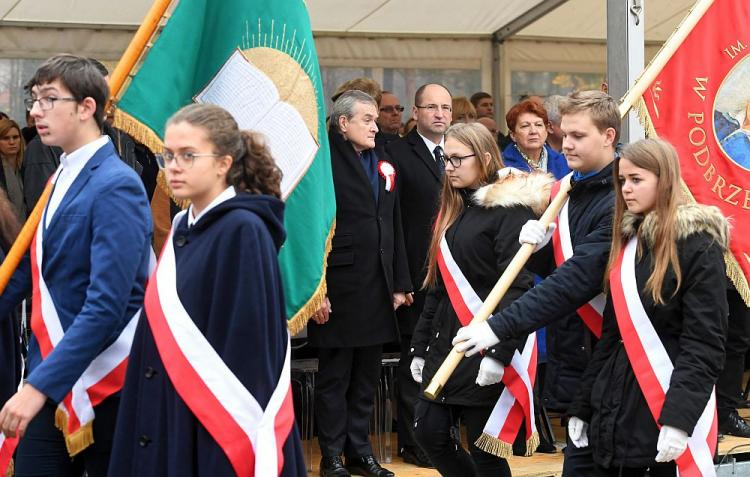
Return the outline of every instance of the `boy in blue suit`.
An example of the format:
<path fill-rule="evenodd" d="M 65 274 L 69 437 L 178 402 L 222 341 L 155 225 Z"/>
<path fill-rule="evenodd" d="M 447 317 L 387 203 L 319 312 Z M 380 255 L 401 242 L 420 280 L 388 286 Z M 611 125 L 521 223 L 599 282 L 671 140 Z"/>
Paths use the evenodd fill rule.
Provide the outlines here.
<path fill-rule="evenodd" d="M 103 113 L 109 92 L 103 77 L 87 59 L 70 55 L 58 55 L 43 63 L 25 88 L 30 95 L 26 102 L 43 144 L 62 148 L 61 164 L 52 179 L 54 185 L 31 250 L 16 272 L 0 300 L 0 316 L 4 316 L 20 302 L 33 287 L 32 336 L 29 349 L 27 382 L 0 410 L 0 429 L 5 435 L 22 437 L 17 452 L 15 466 L 16 475 L 82 475 L 85 470 L 91 477 L 106 475 L 121 386 L 134 323 L 142 303 L 148 268 L 152 227 L 149 206 L 145 191 L 136 173 L 121 161 L 107 136 L 102 136 Z M 112 363 L 102 365 L 107 357 Z"/>

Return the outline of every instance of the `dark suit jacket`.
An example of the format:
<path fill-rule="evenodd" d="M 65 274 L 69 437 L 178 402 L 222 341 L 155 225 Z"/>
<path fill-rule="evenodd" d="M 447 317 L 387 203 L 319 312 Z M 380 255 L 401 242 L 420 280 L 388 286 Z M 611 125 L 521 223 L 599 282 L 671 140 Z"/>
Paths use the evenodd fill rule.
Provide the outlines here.
<path fill-rule="evenodd" d="M 374 198 L 372 188 L 359 158 L 351 144 L 338 132 L 332 130 L 329 135 L 331 147 L 331 160 L 337 207 L 336 228 L 329 257 L 326 278 L 332 313 L 328 322 L 322 326 L 311 322 L 307 330 L 311 345 L 322 347 L 345 347 L 377 345 L 397 340 L 398 332 L 392 305 L 392 295 L 394 291 L 408 292 L 412 290 L 403 239 L 397 189 L 386 191 L 384 178 L 379 174 L 379 191 L 377 203 Z M 379 161 L 393 162 L 381 149 L 376 151 Z"/>
<path fill-rule="evenodd" d="M 386 147 L 386 151 L 396 162 L 398 184 L 405 243 L 411 280 L 415 290 L 420 289 L 426 273 L 425 264 L 432 232 L 432 227 L 438 208 L 440 191 L 442 184 L 441 171 L 417 130 L 413 128 L 405 137 L 390 143 Z M 411 335 L 423 308 L 426 292 L 420 290 L 414 294 L 414 303 L 409 307 L 400 307 L 397 313 L 401 334 Z"/>

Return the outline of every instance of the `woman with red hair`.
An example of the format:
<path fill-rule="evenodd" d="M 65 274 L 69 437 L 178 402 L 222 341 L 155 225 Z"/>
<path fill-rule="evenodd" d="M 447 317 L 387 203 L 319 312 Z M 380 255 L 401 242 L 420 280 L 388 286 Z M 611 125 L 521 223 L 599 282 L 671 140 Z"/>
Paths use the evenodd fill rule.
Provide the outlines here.
<path fill-rule="evenodd" d="M 503 160 L 506 166 L 513 167 L 525 171 L 532 171 L 537 170 L 552 173 L 558 180 L 571 171 L 564 156 L 550 148 L 546 143 L 549 121 L 547 113 L 543 106 L 540 102 L 530 99 L 525 99 L 512 107 L 506 115 L 506 121 L 512 142 L 503 151 Z"/>

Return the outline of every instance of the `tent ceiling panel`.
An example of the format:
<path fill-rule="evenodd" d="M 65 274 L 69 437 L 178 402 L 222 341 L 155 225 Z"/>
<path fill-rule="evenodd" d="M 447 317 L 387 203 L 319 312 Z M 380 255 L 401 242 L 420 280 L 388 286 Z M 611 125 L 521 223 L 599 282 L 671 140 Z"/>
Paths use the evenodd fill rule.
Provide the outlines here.
<path fill-rule="evenodd" d="M 95 0 L 0 0 L 0 20 L 7 22 L 40 24 L 49 23 L 54 25 L 58 24 L 130 26 L 139 26 L 153 2 L 149 0 L 107 1 Z"/>
<path fill-rule="evenodd" d="M 311 0 L 307 2 L 314 31 L 409 34 L 435 35 L 454 34 L 489 35 L 543 2 L 543 0 L 507 0 L 492 2 L 484 0 L 465 0 L 444 2 L 432 0 L 412 0 L 408 1 L 386 0 L 375 2 L 364 0 L 352 0 L 345 2 L 338 0 Z"/>
<path fill-rule="evenodd" d="M 605 0 L 569 0 L 546 16 L 541 18 L 518 33 L 519 36 L 595 39 L 602 40 L 606 38 L 606 29 L 607 25 Z M 671 0 L 669 1 L 644 1 L 646 34 L 646 41 L 665 41 L 695 2 L 695 0 Z"/>

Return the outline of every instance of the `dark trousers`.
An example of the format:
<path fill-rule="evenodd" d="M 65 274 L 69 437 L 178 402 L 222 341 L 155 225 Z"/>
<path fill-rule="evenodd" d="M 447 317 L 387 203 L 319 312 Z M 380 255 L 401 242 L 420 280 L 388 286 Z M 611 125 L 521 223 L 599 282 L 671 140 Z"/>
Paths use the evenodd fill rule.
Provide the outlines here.
<path fill-rule="evenodd" d="M 727 293 L 729 308 L 727 340 L 725 346 L 726 355 L 724 367 L 718 379 L 716 387 L 717 393 L 717 409 L 719 422 L 723 423 L 732 411 L 736 410 L 741 404 L 743 374 L 745 367 L 745 355 L 750 345 L 750 311 L 738 293 L 734 289 L 730 289 Z"/>
<path fill-rule="evenodd" d="M 415 407 L 415 436 L 418 443 L 443 477 L 464 477 L 469 476 L 486 477 L 511 477 L 511 471 L 506 460 L 483 451 L 474 444 L 481 433 L 494 406 L 472 407 L 449 405 L 419 399 Z M 464 449 L 460 441 L 457 425 L 459 418 L 466 427 L 469 452 Z"/>
<path fill-rule="evenodd" d="M 315 387 L 315 417 L 322 456 L 327 457 L 339 456 L 343 453 L 348 457 L 361 457 L 373 454 L 369 438 L 369 425 L 381 369 L 382 345 L 364 347 L 340 348 L 320 348 L 318 353 L 319 365 Z"/>
<path fill-rule="evenodd" d="M 107 399 L 95 407 L 95 418 L 93 424 L 94 443 L 73 458 L 69 457 L 62 432 L 55 427 L 55 418 L 56 404 L 47 402 L 35 418 L 31 420 L 24 436 L 19 443 L 15 458 L 15 477 L 76 477 L 83 476 L 85 472 L 88 477 L 103 477 L 107 475 L 120 397 L 116 396 Z"/>
<path fill-rule="evenodd" d="M 400 346 L 400 359 L 397 371 L 397 384 L 398 388 L 397 405 L 398 426 L 397 426 L 399 450 L 405 447 L 417 447 L 414 435 L 414 408 L 419 396 L 420 387 L 419 383 L 415 382 L 411 373 L 410 366 L 412 358 L 409 355 L 411 347 L 410 343 L 412 336 L 410 335 L 401 337 Z"/>
<path fill-rule="evenodd" d="M 596 463 L 593 476 L 597 477 L 643 477 L 647 475 L 646 472 L 648 469 L 648 477 L 675 477 L 676 473 L 676 464 L 673 462 L 657 464 L 647 468 L 645 467 L 640 468 L 618 467 L 607 468 L 597 465 Z"/>
<path fill-rule="evenodd" d="M 588 477 L 594 475 L 594 469 L 593 452 L 590 445 L 583 448 L 577 448 L 570 440 L 567 436 L 567 429 L 566 432 L 566 446 L 564 452 L 564 459 L 562 477 Z"/>

